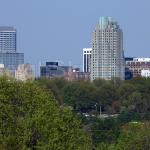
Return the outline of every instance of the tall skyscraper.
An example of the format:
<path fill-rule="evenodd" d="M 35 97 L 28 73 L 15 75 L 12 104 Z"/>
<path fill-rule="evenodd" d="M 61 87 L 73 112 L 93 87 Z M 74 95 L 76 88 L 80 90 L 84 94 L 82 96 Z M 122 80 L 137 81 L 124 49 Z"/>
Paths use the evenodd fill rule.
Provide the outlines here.
<path fill-rule="evenodd" d="M 16 44 L 16 29 L 12 28 L 14 27 L 9 27 L 1 26 L 0 29 L 0 52 L 5 53 L 11 53 L 16 52 L 17 47 Z"/>
<path fill-rule="evenodd" d="M 23 64 L 24 62 L 24 54 L 22 53 L 18 53 L 17 50 L 17 38 L 16 29 L 12 27 L 2 26 L 0 28 L 0 63 L 3 64 L 4 64 L 5 69 L 9 70 L 14 75 L 16 68 L 17 70 L 18 65 Z"/>
<path fill-rule="evenodd" d="M 83 72 L 90 72 L 91 60 L 91 54 L 92 48 L 83 48 Z"/>
<path fill-rule="evenodd" d="M 123 33 L 119 26 L 117 22 L 115 21 L 110 17 L 101 17 L 98 23 L 93 32 L 92 37 L 92 44 L 91 63 L 91 80 L 98 79 L 96 78 L 101 78 L 106 80 L 110 80 L 113 78 L 119 78 L 123 80 L 124 78 L 124 61 L 123 42 Z"/>

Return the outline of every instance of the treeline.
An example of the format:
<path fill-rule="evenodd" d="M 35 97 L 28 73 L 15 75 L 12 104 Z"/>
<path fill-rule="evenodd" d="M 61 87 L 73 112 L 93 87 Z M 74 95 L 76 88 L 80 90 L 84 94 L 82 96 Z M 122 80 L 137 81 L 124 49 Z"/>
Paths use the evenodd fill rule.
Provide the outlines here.
<path fill-rule="evenodd" d="M 62 79 L 47 79 L 41 78 L 37 80 L 38 84 L 48 90 L 52 91 L 56 97 L 57 101 L 60 106 L 69 106 L 72 111 L 76 113 L 81 118 L 83 127 L 86 132 L 91 136 L 94 150 L 144 150 L 142 149 L 149 150 L 150 148 L 150 127 L 149 123 L 150 119 L 150 78 L 137 78 L 130 80 L 126 81 L 122 81 L 118 79 L 114 79 L 110 81 L 101 80 L 99 79 L 92 82 L 88 81 L 75 81 L 69 82 Z M 100 109 L 101 107 L 102 114 L 107 114 L 105 118 L 99 118 Z M 109 114 L 117 114 L 119 117 L 109 117 Z M 88 118 L 87 116 L 81 115 L 85 113 L 89 114 Z"/>
<path fill-rule="evenodd" d="M 100 80 L 95 80 L 94 82 L 86 81 L 75 81 L 69 82 L 63 79 L 49 79 L 41 78 L 34 81 L 21 82 L 5 77 L 0 77 L 0 150 L 36 150 L 40 149 L 49 150 L 122 150 L 150 150 L 150 112 L 149 114 L 150 106 L 150 79 L 138 78 L 127 81 L 122 81 L 118 79 L 114 79 L 110 81 Z M 99 116 L 100 109 L 102 114 L 107 114 L 105 119 Z M 117 117 L 109 117 L 109 114 L 117 114 Z M 88 116 L 84 116 L 85 112 Z"/>
<path fill-rule="evenodd" d="M 130 80 L 126 81 L 122 81 L 118 79 L 114 79 L 110 81 L 102 80 L 98 79 L 93 82 L 87 81 L 75 81 L 69 82 L 62 79 L 51 79 L 39 78 L 41 79 L 37 79 L 37 82 L 47 90 L 49 90 L 53 92 L 57 100 L 60 105 L 64 105 L 71 106 L 74 111 L 79 112 L 98 113 L 101 105 L 102 111 L 104 113 L 120 113 L 126 111 L 131 112 L 144 113 L 149 112 L 150 108 L 150 79 L 148 78 L 137 78 Z"/>

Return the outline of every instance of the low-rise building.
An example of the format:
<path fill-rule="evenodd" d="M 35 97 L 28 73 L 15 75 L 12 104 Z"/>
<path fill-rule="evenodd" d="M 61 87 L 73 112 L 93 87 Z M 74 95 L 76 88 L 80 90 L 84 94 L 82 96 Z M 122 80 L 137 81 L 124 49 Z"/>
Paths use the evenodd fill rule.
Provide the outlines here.
<path fill-rule="evenodd" d="M 52 78 L 57 78 L 64 77 L 66 71 L 67 73 L 71 67 L 67 66 L 59 66 L 58 62 L 46 62 L 46 65 L 40 67 L 40 75 L 41 77 Z"/>
<path fill-rule="evenodd" d="M 20 65 L 19 65 L 15 73 L 15 78 L 18 80 L 24 81 L 29 80 L 33 80 L 34 78 L 32 67 L 30 64 L 22 64 Z"/>
<path fill-rule="evenodd" d="M 70 70 L 70 71 L 65 73 L 65 77 L 64 78 L 69 81 L 85 80 L 90 80 L 90 73 L 88 72 L 81 72 L 79 68 L 77 68 Z"/>
<path fill-rule="evenodd" d="M 146 78 L 150 77 L 150 70 L 141 70 L 141 76 Z"/>
<path fill-rule="evenodd" d="M 135 77 L 141 77 L 141 71 L 144 70 L 150 70 L 150 58 L 125 58 L 125 66 L 130 72 L 131 70 L 131 72 L 134 78 Z"/>

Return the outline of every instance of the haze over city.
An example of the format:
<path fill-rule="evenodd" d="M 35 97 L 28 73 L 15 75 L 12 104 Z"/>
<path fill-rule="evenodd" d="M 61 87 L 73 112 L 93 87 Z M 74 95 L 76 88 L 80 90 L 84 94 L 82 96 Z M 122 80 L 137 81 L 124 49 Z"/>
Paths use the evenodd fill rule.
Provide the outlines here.
<path fill-rule="evenodd" d="M 116 0 L 112 1 L 106 0 L 93 0 L 95 1 L 87 0 L 78 0 L 74 1 L 66 0 L 61 1 L 55 0 L 21 0 L 12 0 L 14 1 L 6 0 L 1 0 L 1 4 L 0 15 L 1 21 L 0 26 L 14 26 L 17 30 L 17 41 L 18 51 L 25 53 L 25 62 L 28 62 L 32 64 L 36 64 L 40 61 L 44 62 L 45 60 L 52 61 L 60 60 L 68 65 L 69 61 L 73 65 L 82 65 L 82 49 L 85 47 L 91 47 L 91 35 L 93 28 L 98 21 L 100 16 L 111 16 L 117 20 L 123 31 L 124 35 L 124 46 L 125 56 L 145 57 L 149 57 L 149 53 L 150 47 L 149 42 L 150 36 L 150 32 L 149 28 L 150 24 L 149 17 L 149 10 L 150 2 L 147 0 L 143 1 L 141 0 L 128 0 L 124 1 Z"/>

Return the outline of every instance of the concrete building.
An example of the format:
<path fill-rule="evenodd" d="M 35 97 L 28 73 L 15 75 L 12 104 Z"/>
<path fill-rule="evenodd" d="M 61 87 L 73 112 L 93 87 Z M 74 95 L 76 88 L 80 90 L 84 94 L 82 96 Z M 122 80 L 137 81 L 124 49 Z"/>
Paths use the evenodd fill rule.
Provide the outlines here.
<path fill-rule="evenodd" d="M 141 70 L 141 77 L 149 78 L 150 76 L 150 70 Z"/>
<path fill-rule="evenodd" d="M 75 68 L 71 70 L 70 70 L 67 72 L 65 72 L 64 80 L 65 79 L 69 81 L 73 81 L 84 80 L 90 80 L 90 73 L 88 72 L 81 72 L 79 68 Z"/>
<path fill-rule="evenodd" d="M 93 80 L 97 78 L 101 78 L 107 80 L 111 80 L 111 79 L 116 77 L 121 79 L 124 80 L 124 74 L 125 70 L 124 65 L 124 61 L 123 42 L 123 33 L 118 24 L 118 23 L 111 18 L 109 17 L 101 17 L 97 25 L 93 31 L 92 38 L 92 44 L 91 63 L 91 80 Z"/>
<path fill-rule="evenodd" d="M 90 72 L 91 64 L 91 54 L 92 48 L 83 48 L 83 72 Z"/>
<path fill-rule="evenodd" d="M 1 26 L 0 29 L 0 63 L 3 64 L 4 64 L 6 70 L 8 70 L 14 75 L 15 75 L 15 71 L 17 68 L 19 64 L 24 64 L 24 54 L 22 53 L 18 53 L 17 50 L 17 36 L 16 29 L 12 28 L 14 27 Z"/>
<path fill-rule="evenodd" d="M 67 72 L 68 72 L 70 68 L 69 66 L 59 66 L 58 62 L 46 62 L 46 65 L 45 66 L 41 66 L 40 69 L 40 76 L 42 77 L 53 78 L 57 78 L 64 77 L 66 71 Z"/>
<path fill-rule="evenodd" d="M 89 80 L 90 78 L 90 73 L 88 72 L 82 72 L 81 73 L 80 68 L 74 68 L 70 66 L 59 66 L 58 62 L 46 62 L 46 65 L 45 66 L 41 66 L 40 69 L 40 75 L 41 77 L 52 78 L 64 78 L 64 79 L 69 81 L 82 80 Z"/>
<path fill-rule="evenodd" d="M 5 71 L 4 64 L 0 64 L 0 75 L 4 75 Z"/>
<path fill-rule="evenodd" d="M 143 73 L 140 71 L 145 70 L 147 70 L 146 73 L 149 69 L 150 71 L 150 58 L 125 58 L 125 64 L 126 68 L 128 68 L 132 74 L 134 78 L 135 77 L 141 77 L 144 73 L 146 71 L 143 71 Z"/>
<path fill-rule="evenodd" d="M 15 77 L 16 79 L 21 81 L 32 80 L 34 79 L 34 74 L 33 73 L 32 66 L 29 64 L 22 64 L 18 66 L 18 68 L 15 73 Z"/>

